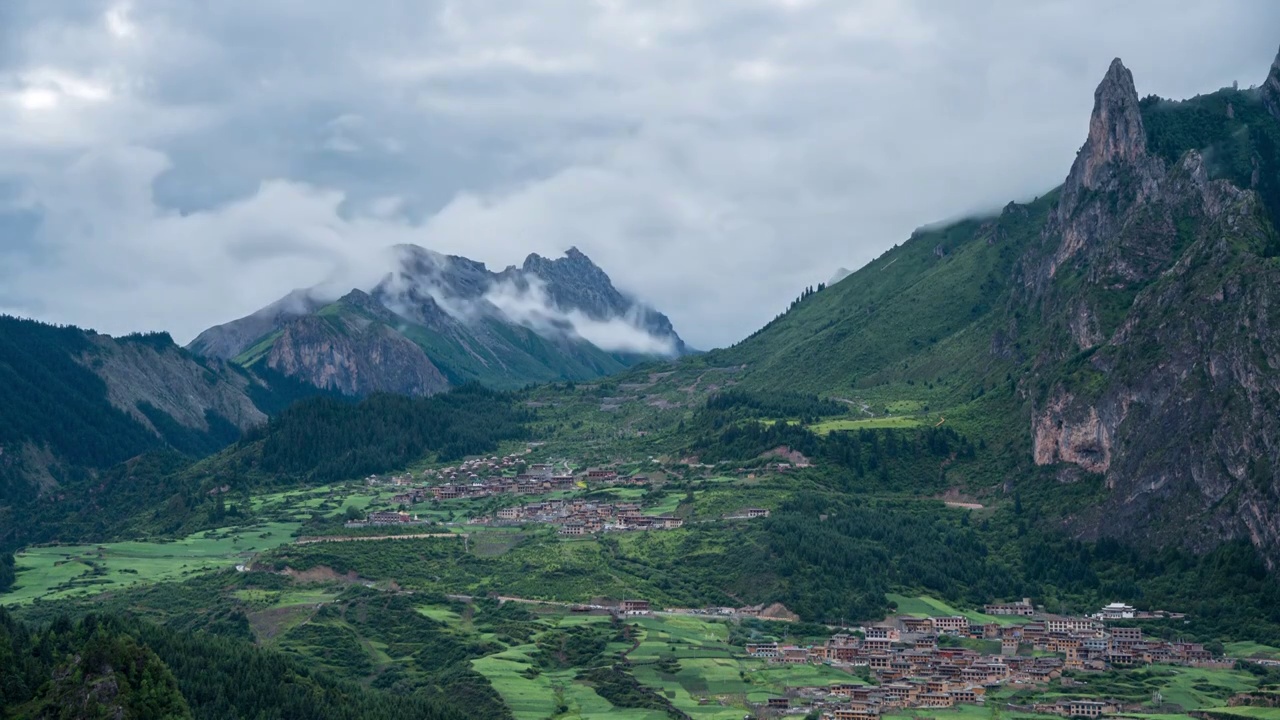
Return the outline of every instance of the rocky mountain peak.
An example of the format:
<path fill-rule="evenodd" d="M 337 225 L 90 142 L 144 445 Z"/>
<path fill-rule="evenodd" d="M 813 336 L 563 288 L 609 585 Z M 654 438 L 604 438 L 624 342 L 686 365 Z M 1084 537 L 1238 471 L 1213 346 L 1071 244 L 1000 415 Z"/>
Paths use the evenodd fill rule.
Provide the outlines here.
<path fill-rule="evenodd" d="M 1147 152 L 1147 135 L 1132 74 L 1117 57 L 1111 64 L 1095 92 L 1087 139 L 1082 146 L 1062 187 L 1059 202 L 1045 228 L 1045 234 L 1058 242 L 1058 250 L 1039 266 L 1028 284 L 1041 293 L 1060 267 L 1083 250 L 1089 258 L 1105 251 L 1117 234 L 1130 209 L 1143 204 L 1157 195 L 1166 172 L 1163 161 Z"/>
<path fill-rule="evenodd" d="M 1262 94 L 1263 100 L 1270 111 L 1275 117 L 1280 118 L 1280 53 L 1278 53 L 1276 58 L 1271 67 L 1269 75 L 1262 88 Z"/>
<path fill-rule="evenodd" d="M 1109 168 L 1117 163 L 1136 164 L 1146 156 L 1146 135 L 1132 74 L 1117 57 L 1112 62 L 1103 79 L 1095 91 L 1088 137 L 1075 162 L 1068 180 L 1069 185 L 1074 178 L 1083 188 L 1096 189 L 1105 184 Z"/>

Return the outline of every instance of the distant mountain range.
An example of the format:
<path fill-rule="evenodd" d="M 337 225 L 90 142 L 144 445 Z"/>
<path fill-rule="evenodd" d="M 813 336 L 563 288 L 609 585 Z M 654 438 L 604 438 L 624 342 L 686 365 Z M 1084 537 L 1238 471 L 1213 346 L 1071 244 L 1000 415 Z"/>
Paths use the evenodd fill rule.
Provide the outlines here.
<path fill-rule="evenodd" d="M 482 263 L 405 244 L 393 249 L 392 269 L 372 287 L 354 288 L 340 298 L 318 288 L 296 291 L 247 317 L 208 329 L 189 344 L 188 349 L 199 356 L 233 361 L 247 367 L 263 366 L 321 387 L 352 395 L 386 392 L 426 395 L 473 380 L 496 388 L 512 388 L 538 382 L 588 379 L 621 370 L 641 360 L 682 355 L 689 351 L 665 315 L 617 290 L 606 273 L 575 247 L 554 261 L 533 253 L 520 266 L 493 273 Z"/>

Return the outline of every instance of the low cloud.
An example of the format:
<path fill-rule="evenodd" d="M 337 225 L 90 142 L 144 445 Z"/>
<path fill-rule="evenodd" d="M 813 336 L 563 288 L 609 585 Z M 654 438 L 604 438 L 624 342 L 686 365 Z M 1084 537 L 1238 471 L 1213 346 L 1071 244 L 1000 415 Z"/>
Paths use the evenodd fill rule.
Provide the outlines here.
<path fill-rule="evenodd" d="M 584 340 L 604 350 L 611 352 L 671 356 L 676 353 L 673 339 L 656 336 L 638 327 L 639 316 L 613 318 L 605 320 L 592 318 L 576 308 L 567 310 L 557 307 L 546 292 L 545 285 L 537 276 L 526 276 L 526 282 L 521 286 L 512 281 L 496 282 L 484 296 L 483 300 L 494 307 L 510 322 L 527 327 L 544 336 Z"/>

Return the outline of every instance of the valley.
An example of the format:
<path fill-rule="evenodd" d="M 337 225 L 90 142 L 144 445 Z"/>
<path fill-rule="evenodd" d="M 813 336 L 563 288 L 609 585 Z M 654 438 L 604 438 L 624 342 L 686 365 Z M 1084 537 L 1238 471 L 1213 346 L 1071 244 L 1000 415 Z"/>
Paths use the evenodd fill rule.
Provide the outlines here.
<path fill-rule="evenodd" d="M 684 344 L 666 316 L 622 292 L 578 249 L 492 273 L 481 263 L 404 244 L 392 248 L 392 268 L 371 285 L 296 291 L 256 313 L 210 329 L 182 349 L 164 332 L 114 338 L 81 329 L 0 317 L 0 708 L 5 717 L 71 717 L 88 706 L 123 718 L 135 702 L 157 717 L 632 719 L 779 717 L 834 720 L 1107 717 L 1160 720 L 1280 719 L 1280 298 L 1280 57 L 1262 87 L 1230 87 L 1180 102 L 1139 96 L 1132 74 L 1117 58 L 1097 86 L 1086 140 L 1061 186 L 988 215 L 924 228 L 835 284 L 806 288 L 784 313 L 735 345 L 697 354 Z"/>

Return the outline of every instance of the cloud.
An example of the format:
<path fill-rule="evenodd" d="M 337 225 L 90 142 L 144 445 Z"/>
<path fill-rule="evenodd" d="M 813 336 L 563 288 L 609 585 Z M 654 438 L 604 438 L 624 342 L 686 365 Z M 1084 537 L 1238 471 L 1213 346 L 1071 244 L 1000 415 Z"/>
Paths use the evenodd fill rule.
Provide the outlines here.
<path fill-rule="evenodd" d="M 22 313 L 117 332 L 163 328 L 186 340 L 204 327 L 252 312 L 295 287 L 362 282 L 384 265 L 383 248 L 407 241 L 502 266 L 531 252 L 552 256 L 575 244 L 600 264 L 618 285 L 671 316 L 678 331 L 695 347 L 733 343 L 775 315 L 804 287 L 825 280 L 839 267 L 858 267 L 924 224 L 1040 193 L 1060 182 L 1086 132 L 1093 87 L 1117 54 L 1133 69 L 1140 91 L 1180 98 L 1232 83 L 1260 83 L 1276 51 L 1280 6 L 1264 0 L 988 3 L 795 0 L 689 3 L 678 0 L 576 0 L 461 2 L 223 0 L 218 3 L 7 0 L 0 9 L 0 305 Z"/>
<path fill-rule="evenodd" d="M 522 287 L 511 281 L 496 283 L 484 294 L 483 300 L 494 307 L 511 322 L 527 327 L 544 336 L 552 337 L 561 336 L 571 339 L 583 339 L 604 350 L 614 352 L 672 356 L 677 352 L 672 339 L 655 336 L 638 327 L 640 317 L 601 319 L 592 318 L 577 309 L 566 310 L 556 306 L 549 296 L 543 283 L 535 276 L 529 276 Z"/>

